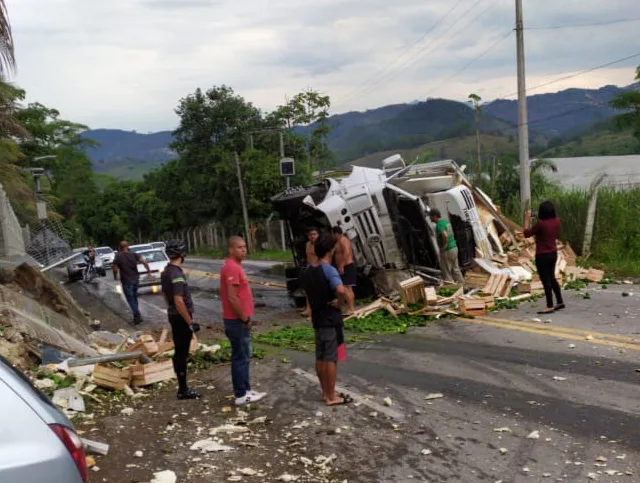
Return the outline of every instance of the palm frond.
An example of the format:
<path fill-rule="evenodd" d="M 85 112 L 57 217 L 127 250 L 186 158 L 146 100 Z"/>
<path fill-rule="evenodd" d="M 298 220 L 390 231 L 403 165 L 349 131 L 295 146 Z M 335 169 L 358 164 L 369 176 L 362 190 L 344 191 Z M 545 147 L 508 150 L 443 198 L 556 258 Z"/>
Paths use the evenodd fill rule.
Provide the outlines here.
<path fill-rule="evenodd" d="M 0 0 L 0 75 L 4 77 L 8 74 L 15 72 L 16 67 L 15 52 L 13 38 L 7 10 L 5 0 Z"/>

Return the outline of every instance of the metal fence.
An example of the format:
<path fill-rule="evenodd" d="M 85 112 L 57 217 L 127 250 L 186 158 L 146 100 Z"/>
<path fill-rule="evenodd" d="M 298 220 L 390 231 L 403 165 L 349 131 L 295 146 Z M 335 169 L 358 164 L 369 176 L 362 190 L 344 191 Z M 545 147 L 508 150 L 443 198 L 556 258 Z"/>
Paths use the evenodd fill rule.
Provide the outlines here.
<path fill-rule="evenodd" d="M 190 252 L 222 249 L 226 247 L 227 238 L 234 235 L 246 237 L 244 225 L 233 225 L 216 222 L 209 222 L 202 225 L 173 232 L 166 233 L 164 239 L 180 239 L 186 242 Z M 280 220 L 267 219 L 265 220 L 255 220 L 249 223 L 249 244 L 255 251 L 268 250 L 287 250 L 289 245 L 288 239 L 286 235 L 286 224 Z"/>

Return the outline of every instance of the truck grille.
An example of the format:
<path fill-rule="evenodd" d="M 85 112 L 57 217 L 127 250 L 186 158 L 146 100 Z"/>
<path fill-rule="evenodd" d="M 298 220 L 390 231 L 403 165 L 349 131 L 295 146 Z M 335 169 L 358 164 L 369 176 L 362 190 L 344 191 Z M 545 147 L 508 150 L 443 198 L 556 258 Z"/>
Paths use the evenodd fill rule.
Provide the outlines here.
<path fill-rule="evenodd" d="M 386 256 L 382 234 L 375 215 L 370 208 L 357 214 L 355 218 L 358 228 L 361 233 L 362 245 L 363 250 L 371 256 L 367 257 L 375 261 L 374 265 L 377 267 L 383 267 L 386 262 Z"/>

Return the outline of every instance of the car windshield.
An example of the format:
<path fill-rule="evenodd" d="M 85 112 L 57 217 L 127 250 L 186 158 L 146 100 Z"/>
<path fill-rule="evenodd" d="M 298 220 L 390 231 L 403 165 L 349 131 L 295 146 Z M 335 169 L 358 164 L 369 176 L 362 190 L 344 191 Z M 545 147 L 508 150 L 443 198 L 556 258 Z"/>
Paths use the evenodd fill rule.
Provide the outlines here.
<path fill-rule="evenodd" d="M 141 245 L 137 246 L 131 246 L 130 249 L 134 253 L 153 248 L 151 245 Z"/>
<path fill-rule="evenodd" d="M 96 251 L 99 254 L 103 255 L 105 254 L 109 254 L 113 253 L 113 251 L 112 249 L 107 247 L 102 247 L 104 248 L 97 248 Z"/>
<path fill-rule="evenodd" d="M 159 262 L 163 262 L 168 261 L 168 259 L 162 250 L 156 250 L 140 253 L 147 263 Z"/>
<path fill-rule="evenodd" d="M 83 254 L 78 254 L 80 255 L 76 255 L 71 261 L 72 264 L 83 264 L 85 263 L 85 259 Z"/>
<path fill-rule="evenodd" d="M 165 248 L 166 246 L 164 242 L 155 242 L 151 244 L 154 248 Z"/>

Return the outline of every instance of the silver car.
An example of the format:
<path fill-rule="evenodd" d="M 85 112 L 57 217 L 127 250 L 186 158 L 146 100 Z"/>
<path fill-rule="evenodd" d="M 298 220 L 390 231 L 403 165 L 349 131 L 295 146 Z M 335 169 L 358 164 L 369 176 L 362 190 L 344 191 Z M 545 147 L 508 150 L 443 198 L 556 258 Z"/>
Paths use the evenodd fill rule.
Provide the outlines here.
<path fill-rule="evenodd" d="M 88 479 L 84 449 L 81 440 L 70 422 L 51 402 L 48 398 L 32 385 L 28 379 L 0 355 L 0 434 L 0 482 L 33 483 L 87 483 Z"/>

